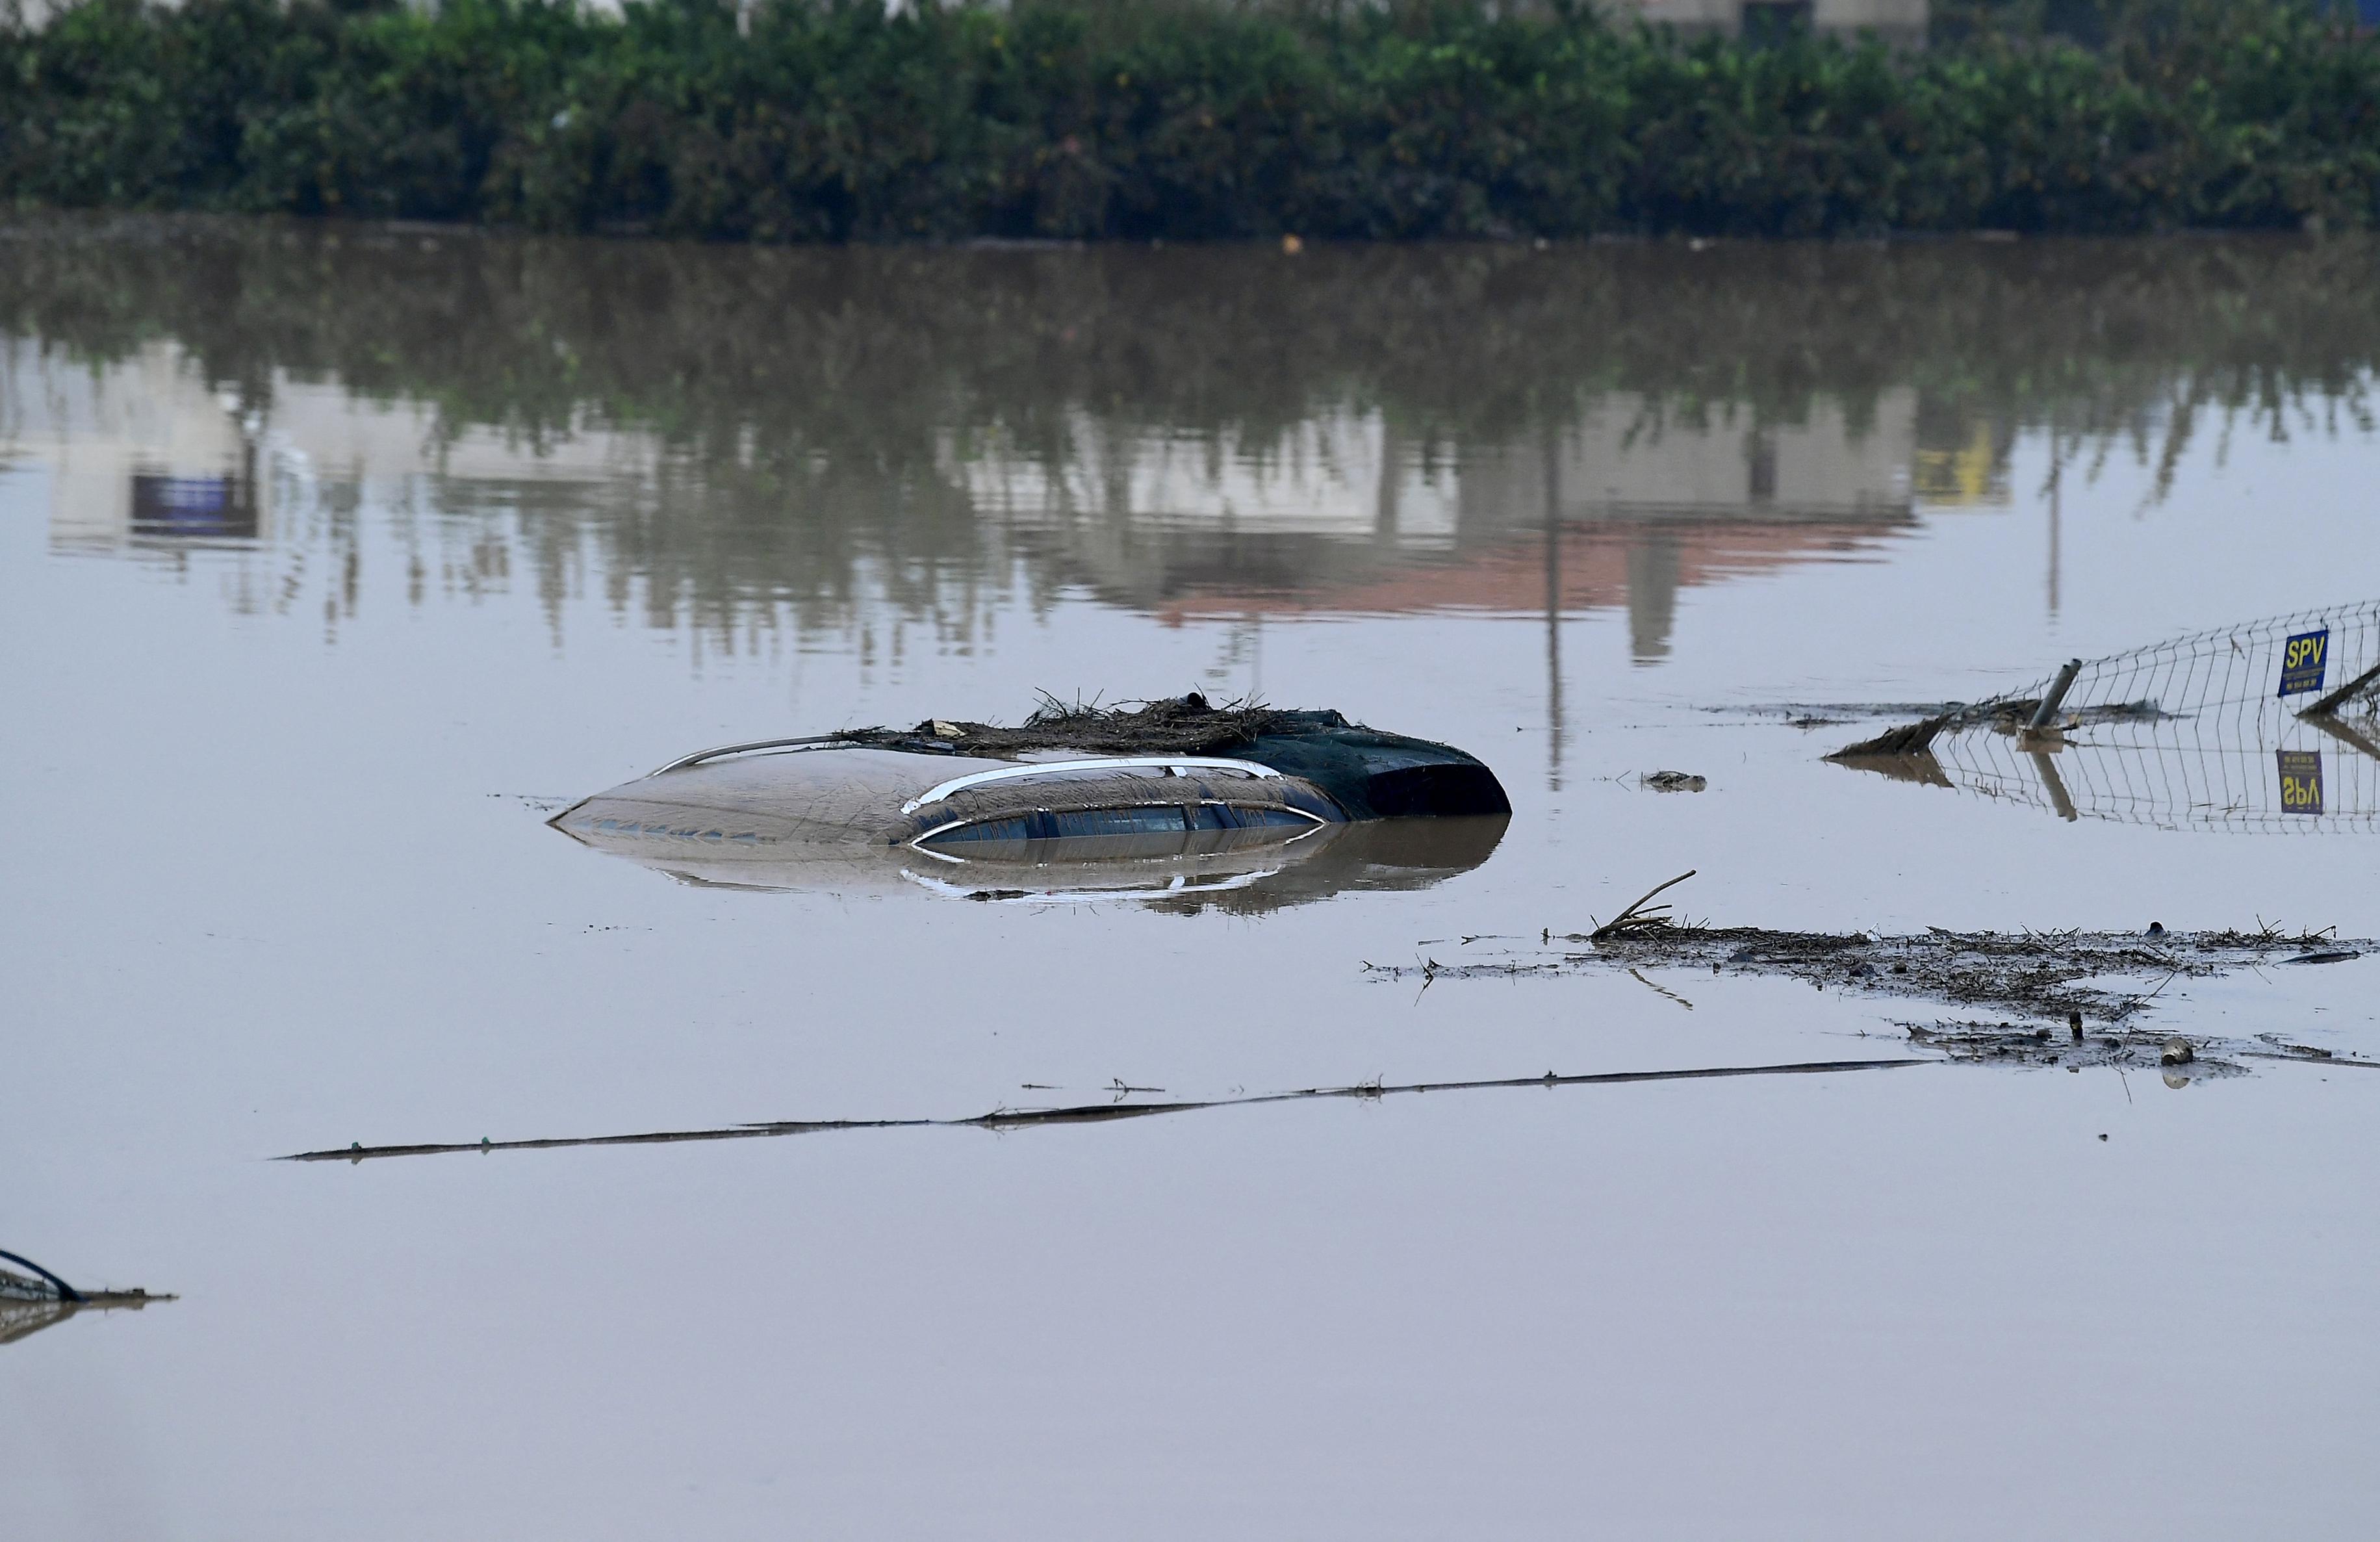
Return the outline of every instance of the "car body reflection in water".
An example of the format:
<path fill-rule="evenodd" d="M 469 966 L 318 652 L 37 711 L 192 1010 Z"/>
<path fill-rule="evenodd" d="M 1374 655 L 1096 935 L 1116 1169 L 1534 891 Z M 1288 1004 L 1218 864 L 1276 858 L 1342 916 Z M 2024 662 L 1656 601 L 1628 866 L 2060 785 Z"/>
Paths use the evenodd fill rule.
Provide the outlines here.
<path fill-rule="evenodd" d="M 994 904 L 1121 903 L 1188 915 L 1210 911 L 1254 915 L 1352 892 L 1419 890 L 1479 868 L 1501 843 L 1508 815 L 1310 825 L 1280 840 L 1271 830 L 1206 831 L 974 843 L 964 856 L 891 845 L 762 845 L 684 836 L 563 827 L 579 842 L 693 885 L 761 892 L 808 891 L 866 895 L 933 895 Z"/>

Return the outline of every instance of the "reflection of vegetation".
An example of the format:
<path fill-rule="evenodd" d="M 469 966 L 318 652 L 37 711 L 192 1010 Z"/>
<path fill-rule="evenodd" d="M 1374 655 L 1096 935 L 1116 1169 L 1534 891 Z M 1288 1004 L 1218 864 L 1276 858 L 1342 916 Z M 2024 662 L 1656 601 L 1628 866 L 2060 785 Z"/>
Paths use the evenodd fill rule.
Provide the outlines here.
<path fill-rule="evenodd" d="M 863 565 L 917 614 L 958 585 L 1005 580 L 1014 555 L 952 476 L 951 462 L 984 442 L 1055 467 L 1079 461 L 1086 431 L 1120 443 L 1147 429 L 1260 449 L 1330 412 L 1379 413 L 1401 443 L 1440 463 L 1558 431 L 1609 392 L 1644 398 L 1671 433 L 1732 415 L 1753 424 L 1798 422 L 1825 401 L 1862 426 L 1888 391 L 1916 390 L 1922 446 L 1971 459 L 1981 424 L 1998 460 L 2017 428 L 2053 426 L 2085 447 L 2168 456 L 2208 415 L 2282 435 L 2346 417 L 2368 425 L 2366 382 L 2380 350 L 2380 296 L 2368 282 L 2375 247 L 2348 238 L 1888 246 L 1318 249 L 1295 258 L 1246 248 L 1062 250 L 775 249 L 474 237 L 244 223 L 43 223 L 0 235 L 0 330 L 103 360 L 165 335 L 190 351 L 212 384 L 266 406 L 277 372 L 432 404 L 443 432 L 492 428 L 533 447 L 593 425 L 650 432 L 664 449 L 655 486 L 587 497 L 524 490 L 516 510 L 547 575 L 567 567 L 567 542 L 594 540 L 603 571 L 721 622 L 752 601 L 831 618 Z M 1066 577 L 1047 565 L 1026 569 L 1037 585 Z"/>
<path fill-rule="evenodd" d="M 359 213 L 775 241 L 1021 237 L 1208 238 L 1279 233 L 1398 237 L 1679 230 L 1781 235 L 1998 227 L 2075 231 L 2373 223 L 2380 153 L 2380 55 L 2313 0 L 2107 0 L 2082 28 L 2023 22 L 2039 6 L 1968 4 L 1945 47 L 1904 55 L 1789 27 L 1772 36 L 1687 39 L 1604 25 L 1587 0 L 1318 0 L 1240 4 L 1037 0 L 888 7 L 879 0 L 762 0 L 745 18 L 716 0 L 652 0 L 614 21 L 541 0 L 90 0 L 42 28 L 0 30 L 0 198 L 67 205 Z"/>

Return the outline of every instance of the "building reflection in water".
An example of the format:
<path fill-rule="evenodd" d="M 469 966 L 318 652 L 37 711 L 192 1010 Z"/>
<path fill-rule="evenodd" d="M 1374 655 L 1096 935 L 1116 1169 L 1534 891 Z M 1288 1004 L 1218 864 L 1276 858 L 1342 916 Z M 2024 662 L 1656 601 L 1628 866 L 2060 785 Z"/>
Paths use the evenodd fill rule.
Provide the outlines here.
<path fill-rule="evenodd" d="M 1259 249 L 1052 252 L 773 251 L 427 237 L 363 227 L 162 224 L 132 236 L 71 222 L 17 229 L 0 279 L 0 449 L 48 467 L 53 549 L 157 556 L 221 546 L 234 604 L 284 610 L 313 596 L 332 624 L 391 585 L 392 551 L 409 602 L 533 586 L 559 636 L 573 597 L 735 645 L 762 629 L 840 635 L 866 658 L 926 627 L 935 648 L 970 650 L 1000 605 L 1079 593 L 1174 624 L 1219 618 L 1251 635 L 1269 616 L 1467 611 L 1544 617 L 1550 693 L 1559 702 L 1562 616 L 1622 608 L 1632 660 L 1654 666 L 1674 647 L 1681 593 L 1742 575 L 1874 554 L 1931 509 L 2007 506 L 2009 453 L 2020 426 L 2047 427 L 2077 450 L 2161 433 L 2178 445 L 2202 408 L 2284 419 L 2306 396 L 2336 397 L 2380 355 L 2374 320 L 2339 279 L 2370 255 L 2355 242 L 2121 247 L 1734 248 L 1683 260 L 1669 248 L 1345 249 L 1291 261 Z M 2226 299 L 2247 285 L 2261 297 L 2251 319 Z"/>
<path fill-rule="evenodd" d="M 258 474 L 256 444 L 236 399 L 220 399 L 188 370 L 181 350 L 170 343 L 150 342 L 126 361 L 101 368 L 52 367 L 26 339 L 0 340 L 0 395 L 8 440 L 46 462 L 50 476 L 50 543 L 58 552 L 114 552 L 139 546 L 237 545 L 255 542 L 270 534 L 269 486 Z"/>
<path fill-rule="evenodd" d="M 1868 422 L 1852 427 L 1838 405 L 1820 401 L 1803 423 L 1757 426 L 1747 410 L 1683 418 L 1638 395 L 1615 393 L 1589 403 L 1572 421 L 1543 426 L 1531 443 L 1458 446 L 1435 465 L 1375 416 L 1309 420 L 1269 453 L 1149 436 L 1125 439 L 1080 424 L 1072 439 L 1084 453 L 1059 467 L 981 443 L 945 463 L 977 508 L 1020 534 L 1042 559 L 1105 600 L 1172 621 L 1273 613 L 1401 613 L 1458 610 L 1514 613 L 1625 607 L 1634 660 L 1654 664 L 1668 654 L 1679 590 L 1742 573 L 1840 555 L 1913 526 L 1914 393 L 1887 392 Z"/>
<path fill-rule="evenodd" d="M 1451 445 L 1434 457 L 1395 433 L 1382 413 L 1326 412 L 1290 426 L 1267 444 L 1116 427 L 1084 413 L 1067 425 L 1062 456 L 1026 454 L 997 434 L 945 435 L 936 460 L 944 496 L 964 509 L 976 539 L 953 553 L 990 591 L 1019 562 L 1041 589 L 1070 588 L 1172 624 L 1316 613 L 1389 614 L 1452 611 L 1560 615 L 1624 607 L 1633 661 L 1653 665 L 1669 654 L 1679 590 L 1791 563 L 1834 560 L 1913 526 L 1914 397 L 1888 392 L 1856 430 L 1825 401 L 1802 423 L 1759 426 L 1735 409 L 1688 419 L 1641 395 L 1613 393 L 1524 444 Z M 197 362 L 168 342 L 94 370 L 18 344 L 0 379 L 10 443 L 50 467 L 49 543 L 59 553 L 152 552 L 315 540 L 347 549 L 332 563 L 356 582 L 352 519 L 370 485 L 395 509 L 429 509 L 442 587 L 473 595 L 507 583 L 516 568 L 547 573 L 592 532 L 624 529 L 623 504 L 655 521 L 681 513 L 723 534 L 736 589 L 752 597 L 862 591 L 850 574 L 802 570 L 816 550 L 768 538 L 784 528 L 738 466 L 686 455 L 651 432 L 590 423 L 529 445 L 490 429 L 445 431 L 430 404 L 370 400 L 335 383 L 274 377 L 259 407 L 211 387 Z M 627 544 L 615 542 L 600 577 L 617 601 L 638 575 Z M 407 577 L 409 601 L 425 599 L 430 565 L 418 554 Z M 647 606 L 657 625 L 686 620 L 669 596 Z M 303 516 L 277 531 L 276 504 Z"/>

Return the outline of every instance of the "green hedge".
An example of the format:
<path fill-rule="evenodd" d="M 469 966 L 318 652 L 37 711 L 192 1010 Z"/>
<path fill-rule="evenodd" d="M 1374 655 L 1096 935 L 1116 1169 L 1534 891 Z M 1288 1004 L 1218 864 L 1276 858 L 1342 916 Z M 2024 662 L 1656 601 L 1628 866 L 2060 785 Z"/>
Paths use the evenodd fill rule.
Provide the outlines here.
<path fill-rule="evenodd" d="M 1512 18 L 1469 0 L 1264 7 L 1196 0 L 1020 0 L 1006 11 L 965 5 L 888 18 L 880 0 L 777 0 L 754 12 L 747 37 L 720 0 L 656 0 L 607 21 L 539 0 L 448 0 L 436 12 L 302 0 L 196 0 L 175 11 L 128 0 L 91 0 L 39 29 L 0 26 L 0 202 L 344 214 L 771 241 L 1066 237 L 1116 238 L 1572 237 L 1602 232 L 1805 235 L 1995 228 L 2077 231 L 2373 225 L 2380 212 L 2380 47 L 2310 5 L 2288 0 L 2153 0 L 2155 20 L 2100 47 L 1980 28 L 1927 52 L 1796 35 L 1766 47 L 1612 29 L 1565 3 Z"/>

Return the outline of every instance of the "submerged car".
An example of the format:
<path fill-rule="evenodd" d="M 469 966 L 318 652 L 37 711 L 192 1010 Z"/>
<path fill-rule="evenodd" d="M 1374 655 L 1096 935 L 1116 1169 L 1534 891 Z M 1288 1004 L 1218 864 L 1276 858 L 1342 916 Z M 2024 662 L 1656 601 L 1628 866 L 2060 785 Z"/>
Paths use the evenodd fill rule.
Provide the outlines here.
<path fill-rule="evenodd" d="M 892 880 L 979 899 L 1191 898 L 1229 891 L 1267 891 L 1278 904 L 1351 887 L 1406 887 L 1475 866 L 1493 849 L 1511 813 L 1508 797 L 1488 767 L 1457 748 L 1354 725 L 1336 712 L 1210 707 L 1196 696 L 1154 703 L 1135 711 L 1046 710 L 1017 729 L 933 720 L 912 731 L 870 730 L 730 746 L 685 757 L 647 776 L 575 803 L 549 821 L 580 841 L 697 882 L 765 888 L 868 887 Z"/>

